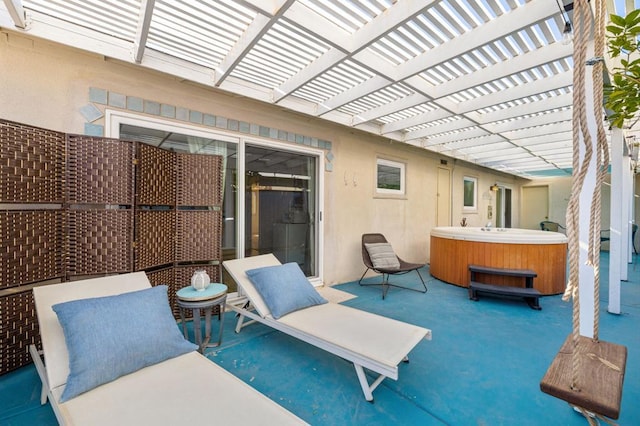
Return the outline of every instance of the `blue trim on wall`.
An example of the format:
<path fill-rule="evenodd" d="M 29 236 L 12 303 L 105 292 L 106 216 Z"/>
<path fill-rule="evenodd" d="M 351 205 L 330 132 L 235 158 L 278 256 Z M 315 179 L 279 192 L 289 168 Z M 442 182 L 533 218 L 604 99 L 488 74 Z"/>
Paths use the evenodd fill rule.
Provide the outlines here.
<path fill-rule="evenodd" d="M 279 129 L 241 121 L 172 105 L 163 104 L 153 101 L 109 91 L 105 89 L 90 87 L 89 92 L 89 100 L 92 106 L 96 104 L 113 107 L 138 113 L 143 112 L 147 114 L 176 120 L 191 124 L 203 125 L 207 127 L 217 128 L 239 133 L 248 134 L 281 141 L 319 148 L 328 151 L 325 155 L 325 171 L 333 171 L 333 165 L 332 142 Z M 85 133 L 92 136 L 104 136 L 104 126 L 97 125 L 85 122 Z M 86 114 L 90 106 L 85 106 L 83 110 L 86 121 L 95 121 L 95 114 Z"/>
<path fill-rule="evenodd" d="M 530 171 L 526 174 L 536 177 L 568 177 L 572 175 L 572 168 L 565 169 L 554 169 L 548 170 Z"/>

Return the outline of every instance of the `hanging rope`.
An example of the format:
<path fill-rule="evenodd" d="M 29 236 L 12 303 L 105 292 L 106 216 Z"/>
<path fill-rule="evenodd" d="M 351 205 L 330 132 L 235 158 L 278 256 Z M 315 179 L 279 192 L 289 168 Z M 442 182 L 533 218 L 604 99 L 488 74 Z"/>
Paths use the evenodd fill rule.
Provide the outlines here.
<path fill-rule="evenodd" d="M 573 79 L 574 83 L 573 100 L 573 175 L 572 188 L 566 215 L 569 256 L 569 278 L 563 300 L 572 299 L 572 332 L 541 382 L 541 389 L 545 392 L 565 400 L 584 416 L 590 424 L 596 426 L 600 420 L 612 425 L 605 416 L 618 418 L 622 393 L 622 384 L 627 354 L 626 347 L 601 341 L 598 336 L 599 318 L 600 266 L 599 260 L 601 209 L 601 190 L 609 163 L 608 145 L 602 118 L 603 94 L 605 10 L 605 0 L 595 0 L 591 2 L 594 7 L 594 25 L 592 29 L 591 10 L 587 0 L 575 0 L 574 5 L 574 62 Z M 595 186 L 591 195 L 586 254 L 586 263 L 594 268 L 594 311 L 593 340 L 580 335 L 580 198 L 590 166 L 595 166 Z M 596 159 L 593 159 L 594 142 L 588 128 L 586 90 L 592 90 L 593 96 L 593 117 L 588 117 L 595 122 L 595 139 Z M 593 28 L 595 58 L 586 60 L 587 48 Z M 590 373 L 596 363 L 600 363 L 607 367 L 606 374 L 595 377 Z M 586 88 L 586 65 L 593 65 L 591 79 L 594 87 Z M 602 350 L 606 355 L 598 355 Z"/>
<path fill-rule="evenodd" d="M 607 418 L 599 414 L 591 412 L 581 407 L 574 406 L 575 409 L 586 418 L 590 426 L 598 426 L 600 420 L 607 424 L 612 426 L 616 426 L 616 424 Z"/>
<path fill-rule="evenodd" d="M 569 280 L 563 298 L 564 302 L 573 299 L 573 326 L 572 337 L 574 348 L 577 347 L 580 335 L 579 282 L 580 237 L 579 232 L 580 228 L 579 218 L 580 196 L 593 154 L 592 140 L 588 129 L 585 94 L 585 67 L 588 36 L 587 25 L 590 21 L 588 5 L 585 0 L 579 0 L 574 3 L 574 51 L 573 58 L 574 62 L 573 79 L 574 84 L 573 99 L 573 154 L 572 163 L 574 172 L 571 195 L 568 205 L 566 217 L 569 254 Z M 571 388 L 579 391 L 578 376 L 580 369 L 580 359 L 577 355 L 572 360 L 572 379 Z M 584 159 L 580 162 L 580 146 L 581 140 L 584 146 Z"/>
<path fill-rule="evenodd" d="M 573 114 L 572 118 L 573 144 L 573 181 L 566 215 L 569 259 L 569 277 L 563 300 L 573 299 L 572 332 L 552 363 L 540 384 L 542 391 L 568 402 L 594 426 L 600 421 L 612 424 L 606 417 L 617 419 L 619 415 L 627 351 L 626 347 L 602 341 L 598 339 L 600 274 L 599 267 L 601 200 L 600 192 L 609 163 L 608 145 L 605 134 L 603 119 L 603 94 L 605 10 L 605 0 L 592 0 L 590 6 L 587 0 L 575 0 L 574 5 L 574 27 Z M 586 264 L 594 267 L 594 309 L 593 340 L 580 335 L 580 199 L 586 176 L 594 165 L 596 182 L 590 201 L 588 233 L 583 233 L 583 243 L 586 238 Z M 595 121 L 595 129 L 591 129 L 595 139 L 596 158 L 593 157 L 594 142 L 588 127 L 586 93 L 593 93 L 593 104 L 588 106 L 594 113 L 589 119 Z M 593 29 L 594 51 L 597 56 L 587 61 L 586 54 Z M 593 65 L 591 79 L 594 86 L 587 88 L 585 70 L 588 65 Z M 594 12 L 592 29 L 591 9 L 592 5 Z"/>
<path fill-rule="evenodd" d="M 600 274 L 600 250 L 601 242 L 600 238 L 601 228 L 601 189 L 605 179 L 610 159 L 607 140 L 603 120 L 599 119 L 597 113 L 601 111 L 604 100 L 604 60 L 597 60 L 593 66 L 592 75 L 594 94 L 593 105 L 597 134 L 597 175 L 592 200 L 590 224 L 591 222 L 590 261 L 594 268 L 594 320 L 593 337 L 596 342 L 599 338 L 599 324 Z M 598 0 L 595 4 L 594 52 L 595 58 L 603 58 L 605 50 L 605 25 L 606 9 L 604 1 Z"/>
<path fill-rule="evenodd" d="M 579 0 L 574 3 L 574 56 L 573 131 L 573 158 L 574 178 L 567 213 L 567 234 L 569 238 L 569 281 L 563 297 L 564 302 L 572 297 L 573 305 L 573 324 L 572 337 L 574 348 L 572 362 L 572 389 L 579 390 L 578 375 L 581 365 L 576 349 L 580 334 L 579 278 L 580 243 L 579 198 L 593 155 L 593 143 L 588 127 L 586 105 L 586 77 L 585 70 L 587 45 L 589 36 L 590 11 L 588 3 L 584 0 Z M 603 103 L 603 82 L 604 64 L 602 60 L 596 60 L 593 64 L 592 74 L 593 88 L 593 107 L 597 132 L 596 139 L 596 183 L 593 191 L 590 212 L 588 239 L 587 263 L 594 267 L 594 327 L 593 332 L 594 340 L 598 340 L 599 324 L 600 262 L 599 258 L 601 222 L 601 188 L 606 176 L 609 159 L 608 145 L 603 123 L 599 116 Z M 597 0 L 595 6 L 594 51 L 596 58 L 602 58 L 604 54 L 605 28 L 605 5 L 603 1 Z M 584 144 L 584 157 L 580 163 L 580 140 Z"/>

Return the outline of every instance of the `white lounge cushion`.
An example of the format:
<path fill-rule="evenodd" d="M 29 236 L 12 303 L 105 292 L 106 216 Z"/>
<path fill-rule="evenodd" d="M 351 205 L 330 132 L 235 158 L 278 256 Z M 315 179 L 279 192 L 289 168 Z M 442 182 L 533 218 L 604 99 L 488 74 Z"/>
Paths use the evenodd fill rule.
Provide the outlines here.
<path fill-rule="evenodd" d="M 101 386 L 59 405 L 59 409 L 69 424 L 98 426 L 107 425 L 204 425 L 208 424 L 235 425 L 271 425 L 304 424 L 304 422 L 271 400 L 197 352 L 192 352 L 143 369 Z M 62 388 L 53 391 L 54 397 L 59 398 Z"/>
<path fill-rule="evenodd" d="M 147 288 L 151 286 L 144 272 L 133 273 L 38 287 L 33 289 L 46 367 L 36 355 L 36 367 L 46 389 L 58 421 L 67 425 L 146 425 L 209 424 L 213 421 L 217 423 L 239 425 L 306 424 L 305 422 L 197 352 L 191 352 L 142 369 L 95 388 L 64 403 L 60 403 L 60 398 L 65 388 L 69 359 L 62 328 L 51 306 L 64 301 L 118 294 Z"/>
<path fill-rule="evenodd" d="M 385 377 L 398 379 L 398 365 L 422 339 L 431 339 L 431 330 L 346 306 L 330 302 L 325 304 L 316 305 L 292 312 L 276 320 L 270 315 L 264 315 L 269 310 L 246 273 L 250 269 L 281 264 L 272 253 L 253 257 L 225 261 L 223 265 L 238 285 L 239 293 L 245 293 L 257 312 L 253 313 L 251 309 L 241 305 L 230 305 L 240 316 L 235 331 L 240 332 L 245 317 L 258 321 L 352 362 L 366 400 L 373 401 L 372 393 Z M 381 374 L 369 385 L 364 369 Z"/>
<path fill-rule="evenodd" d="M 279 319 L 279 322 L 289 325 L 299 331 L 363 357 L 394 369 L 414 347 L 423 339 L 432 339 L 430 330 L 426 335 L 424 328 L 343 305 L 332 303 L 322 304 L 291 313 Z"/>

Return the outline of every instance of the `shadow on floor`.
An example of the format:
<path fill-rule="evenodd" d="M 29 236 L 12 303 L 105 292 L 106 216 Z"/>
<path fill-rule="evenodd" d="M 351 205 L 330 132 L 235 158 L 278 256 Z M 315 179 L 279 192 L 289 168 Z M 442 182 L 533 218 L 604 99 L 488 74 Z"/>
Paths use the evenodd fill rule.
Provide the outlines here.
<path fill-rule="evenodd" d="M 357 296 L 344 304 L 426 327 L 433 330 L 433 341 L 422 341 L 410 354 L 410 363 L 400 365 L 399 381 L 386 379 L 374 392 L 375 403 L 364 401 L 352 364 L 260 324 L 249 326 L 239 334 L 234 333 L 234 314 L 226 314 L 223 346 L 206 352 L 209 358 L 310 423 L 317 425 L 585 425 L 586 421 L 565 403 L 539 391 L 539 382 L 571 329 L 571 304 L 562 302 L 560 296 L 541 297 L 542 311 L 531 310 L 523 300 L 483 296 L 479 302 L 469 301 L 466 290 L 430 278 L 426 295 L 391 287 L 385 300 L 381 300 L 381 289 L 374 287 L 361 287 L 355 281 L 334 287 Z M 630 264 L 629 281 L 622 283 L 622 315 L 606 314 L 608 291 L 605 281 L 601 293 L 600 339 L 628 346 L 628 358 L 619 425 L 640 425 L 640 351 L 640 341 L 637 330 L 640 325 L 640 268 Z M 40 387 L 34 367 L 28 366 L 0 378 L 0 425 L 50 425 L 57 424 L 49 405 L 39 406 Z M 411 285 L 417 277 L 410 274 L 393 279 L 404 280 L 403 285 Z M 606 265 L 609 253 L 603 253 L 603 282 L 607 279 Z M 422 276 L 429 276 L 428 268 L 424 268 Z M 239 400 L 238 409 L 247 408 Z"/>

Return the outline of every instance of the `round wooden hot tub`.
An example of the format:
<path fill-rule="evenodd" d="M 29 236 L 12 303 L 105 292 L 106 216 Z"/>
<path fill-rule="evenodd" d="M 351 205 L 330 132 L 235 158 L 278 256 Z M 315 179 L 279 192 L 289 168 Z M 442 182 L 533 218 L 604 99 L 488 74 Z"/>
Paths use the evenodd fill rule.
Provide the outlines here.
<path fill-rule="evenodd" d="M 430 261 L 430 272 L 432 276 L 445 282 L 468 288 L 470 277 L 468 265 L 472 264 L 496 268 L 519 269 L 530 269 L 537 273 L 533 286 L 544 295 L 560 294 L 564 292 L 566 283 L 567 239 L 563 233 L 511 228 L 445 227 L 436 227 L 431 230 Z M 488 278 L 492 284 L 521 286 L 521 280 L 513 277 L 495 275 Z"/>

